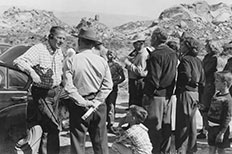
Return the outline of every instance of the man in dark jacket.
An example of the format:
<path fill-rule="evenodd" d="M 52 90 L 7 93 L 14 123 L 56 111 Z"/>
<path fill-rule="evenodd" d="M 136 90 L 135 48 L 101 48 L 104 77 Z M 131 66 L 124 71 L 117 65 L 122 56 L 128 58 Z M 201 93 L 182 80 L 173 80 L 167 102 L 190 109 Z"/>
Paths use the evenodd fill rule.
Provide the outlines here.
<path fill-rule="evenodd" d="M 197 105 L 199 101 L 199 91 L 203 92 L 202 87 L 204 86 L 205 78 L 204 71 L 201 60 L 197 56 L 200 46 L 199 42 L 192 37 L 187 36 L 183 38 L 180 44 L 180 52 L 182 53 L 179 66 L 178 67 L 178 74 L 176 90 L 177 101 L 176 112 L 176 121 L 175 140 L 176 148 L 180 154 L 190 154 L 195 153 L 197 149 L 196 144 L 197 131 L 196 128 L 196 113 Z"/>
<path fill-rule="evenodd" d="M 148 113 L 148 117 L 146 121 L 145 120 L 145 124 L 149 129 L 149 134 L 153 147 L 153 153 L 155 154 L 166 153 L 170 153 L 171 133 L 171 105 L 169 102 L 170 98 L 173 93 L 174 83 L 175 85 L 176 67 L 178 59 L 175 52 L 165 44 L 168 36 L 164 30 L 160 28 L 156 28 L 153 32 L 151 39 L 151 45 L 156 49 L 150 54 L 150 58 L 148 59 L 147 66 L 148 73 L 145 79 L 144 93 L 144 97 L 143 106 L 147 109 Z"/>

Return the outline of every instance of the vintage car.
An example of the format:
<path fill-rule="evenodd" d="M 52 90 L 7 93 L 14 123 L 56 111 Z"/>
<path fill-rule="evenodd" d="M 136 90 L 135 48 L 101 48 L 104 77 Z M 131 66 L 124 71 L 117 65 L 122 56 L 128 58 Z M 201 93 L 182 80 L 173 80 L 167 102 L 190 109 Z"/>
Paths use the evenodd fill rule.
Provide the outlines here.
<path fill-rule="evenodd" d="M 27 103 L 32 100 L 30 89 L 32 81 L 30 77 L 26 73 L 21 71 L 13 65 L 13 61 L 18 57 L 27 51 L 31 47 L 24 45 L 19 45 L 10 48 L 2 54 L 0 56 L 0 127 L 0 154 L 10 154 L 15 153 L 15 145 L 21 138 L 26 136 L 26 111 Z M 63 101 L 58 101 L 57 112 L 57 118 L 62 129 L 69 129 L 69 125 L 68 118 L 69 114 L 67 108 L 63 105 L 61 105 Z"/>
<path fill-rule="evenodd" d="M 30 94 L 29 88 L 32 82 L 29 76 L 25 73 L 13 66 L 13 60 L 28 50 L 30 46 L 22 45 L 18 45 L 20 46 L 11 47 L 0 56 L 0 127 L 0 153 L 5 154 L 10 154 L 14 153 L 14 148 L 15 144 L 21 137 L 25 136 L 26 130 L 26 110 L 27 102 L 32 100 Z"/>

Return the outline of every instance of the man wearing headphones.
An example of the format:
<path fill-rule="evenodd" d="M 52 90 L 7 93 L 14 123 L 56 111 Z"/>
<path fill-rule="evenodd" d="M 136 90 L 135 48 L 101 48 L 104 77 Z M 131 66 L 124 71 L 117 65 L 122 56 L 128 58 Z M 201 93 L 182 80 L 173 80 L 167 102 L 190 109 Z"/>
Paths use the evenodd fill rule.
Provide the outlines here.
<path fill-rule="evenodd" d="M 63 27 L 55 26 L 50 29 L 50 33 L 47 40 L 37 44 L 33 46 L 27 51 L 22 55 L 15 60 L 14 63 L 17 67 L 23 71 L 27 72 L 31 77 L 33 82 L 31 90 L 33 101 L 28 102 L 27 111 L 27 121 L 29 130 L 38 124 L 42 129 L 43 131 L 40 143 L 39 150 L 40 154 L 59 154 L 59 136 L 58 121 L 53 109 L 55 104 L 54 98 L 58 92 L 61 81 L 63 62 L 63 56 L 61 48 L 66 38 L 66 33 Z M 17 147 L 23 146 L 27 141 L 26 139 L 20 140 L 16 146 Z"/>

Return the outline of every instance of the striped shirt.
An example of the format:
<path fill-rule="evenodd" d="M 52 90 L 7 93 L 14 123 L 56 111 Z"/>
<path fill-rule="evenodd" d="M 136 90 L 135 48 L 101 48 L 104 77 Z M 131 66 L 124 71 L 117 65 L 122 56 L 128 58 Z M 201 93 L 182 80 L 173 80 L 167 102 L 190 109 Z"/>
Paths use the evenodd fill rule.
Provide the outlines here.
<path fill-rule="evenodd" d="M 40 43 L 33 46 L 27 51 L 22 55 L 15 60 L 14 59 L 14 64 L 15 64 L 23 71 L 31 72 L 29 71 L 31 68 L 40 76 L 41 82 L 42 83 L 34 83 L 32 84 L 38 87 L 49 89 L 58 85 L 61 83 L 62 70 L 63 64 L 63 55 L 61 49 L 58 49 L 55 51 L 52 50 L 50 45 L 48 41 L 47 41 Z"/>

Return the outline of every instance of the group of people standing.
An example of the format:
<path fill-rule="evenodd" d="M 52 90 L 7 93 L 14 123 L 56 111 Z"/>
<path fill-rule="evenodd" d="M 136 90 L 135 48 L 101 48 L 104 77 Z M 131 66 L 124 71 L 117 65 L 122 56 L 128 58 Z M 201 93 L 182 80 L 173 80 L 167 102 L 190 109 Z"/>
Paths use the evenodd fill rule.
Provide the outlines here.
<path fill-rule="evenodd" d="M 147 127 L 150 140 L 152 144 L 152 154 L 171 153 L 172 120 L 171 111 L 176 110 L 175 123 L 175 147 L 177 153 L 186 154 L 197 153 L 197 139 L 201 134 L 197 136 L 196 119 L 196 112 L 199 108 L 203 118 L 203 127 L 208 133 L 209 153 L 225 153 L 225 148 L 230 147 L 229 136 L 229 124 L 231 120 L 232 112 L 232 102 L 229 90 L 232 84 L 231 79 L 232 79 L 230 58 L 223 71 L 219 71 L 218 66 L 220 65 L 218 59 L 221 49 L 218 41 L 210 39 L 206 41 L 205 47 L 207 54 L 202 61 L 199 59 L 198 54 L 202 49 L 201 43 L 189 34 L 183 33 L 178 42 L 168 41 L 168 36 L 165 30 L 161 28 L 157 28 L 152 32 L 150 43 L 152 49 L 144 47 L 145 39 L 140 39 L 133 43 L 135 50 L 123 61 L 129 73 L 129 103 L 143 107 L 147 112 L 147 117 L 143 123 Z M 173 108 L 172 101 L 174 95 L 176 98 L 176 108 Z M 144 139 L 141 136 L 141 143 L 144 143 Z"/>
<path fill-rule="evenodd" d="M 171 97 L 175 94 L 177 99 L 176 114 L 175 139 L 175 146 L 178 153 L 189 154 L 197 152 L 196 139 L 197 135 L 196 122 L 196 111 L 199 106 L 199 102 L 205 102 L 201 100 L 207 99 L 207 103 L 201 103 L 200 108 L 206 117 L 209 124 L 209 143 L 213 152 L 218 146 L 220 153 L 227 145 L 229 122 L 231 118 L 232 110 L 232 101 L 228 91 L 232 82 L 232 74 L 228 71 L 219 72 L 215 74 L 216 79 L 209 79 L 209 77 L 214 77 L 215 70 L 207 72 L 208 67 L 202 65 L 202 62 L 197 56 L 201 49 L 198 41 L 191 36 L 183 35 L 179 38 L 180 47 L 177 54 L 176 49 L 171 47 L 167 42 L 169 36 L 163 28 L 156 28 L 152 33 L 150 43 L 151 47 L 145 47 L 145 37 L 141 35 L 136 35 L 133 39 L 133 44 L 134 50 L 126 57 L 120 59 L 128 71 L 129 103 L 129 107 L 126 115 L 120 123 L 118 129 L 119 137 L 112 146 L 113 150 L 118 153 L 149 154 L 171 153 L 171 142 L 172 130 L 171 123 L 172 119 L 171 115 L 172 109 Z M 78 35 L 78 54 L 73 54 L 69 57 L 64 59 L 61 49 L 66 37 L 66 31 L 61 27 L 55 26 L 50 29 L 50 33 L 47 40 L 33 46 L 21 56 L 13 62 L 19 69 L 28 73 L 33 81 L 31 89 L 33 100 L 28 103 L 27 112 L 27 121 L 29 130 L 38 125 L 41 127 L 43 132 L 39 144 L 38 150 L 40 154 L 59 154 L 59 121 L 54 107 L 58 101 L 56 96 L 63 92 L 62 99 L 69 110 L 71 149 L 71 154 L 85 154 L 85 146 L 86 134 L 88 131 L 93 147 L 94 154 L 109 154 L 107 132 L 115 133 L 113 127 L 115 112 L 115 107 L 118 90 L 118 85 L 124 81 L 125 77 L 122 66 L 115 61 L 115 56 L 113 52 L 109 50 L 104 54 L 100 50 L 104 47 L 101 41 L 97 37 L 95 32 L 91 29 L 81 29 Z M 24 146 L 27 141 L 25 138 L 18 142 L 16 146 L 20 148 Z M 92 108 L 95 111 L 83 120 L 83 115 Z M 208 45 L 208 50 L 214 50 L 213 45 Z M 208 90 L 204 90 L 204 87 L 211 90 L 210 96 L 207 95 Z M 216 90 L 220 92 L 214 95 Z M 211 86 L 215 87 L 213 90 Z"/>

